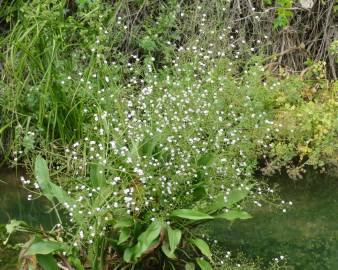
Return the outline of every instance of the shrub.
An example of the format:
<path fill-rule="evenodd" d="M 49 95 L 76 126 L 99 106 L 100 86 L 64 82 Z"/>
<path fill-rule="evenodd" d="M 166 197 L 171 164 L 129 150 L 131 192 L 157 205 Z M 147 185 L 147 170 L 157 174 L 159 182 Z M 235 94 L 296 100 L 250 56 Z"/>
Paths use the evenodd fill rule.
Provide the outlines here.
<path fill-rule="evenodd" d="M 29 229 L 23 224 L 16 224 L 15 229 L 35 233 L 35 237 L 23 247 L 20 264 L 27 266 L 37 261 L 44 269 L 57 269 L 58 264 L 67 267 L 101 269 L 108 267 L 119 269 L 192 269 L 196 266 L 202 269 L 211 269 L 220 265 L 206 241 L 199 234 L 199 226 L 211 220 L 220 219 L 230 222 L 251 218 L 246 209 L 254 206 L 259 207 L 264 201 L 277 200 L 272 189 L 259 182 L 255 177 L 261 168 L 267 174 L 288 167 L 290 175 L 299 176 L 297 170 L 307 165 L 322 166 L 334 158 L 335 152 L 329 149 L 336 130 L 336 90 L 320 84 L 320 93 L 310 99 L 305 90 L 314 83 L 322 82 L 324 78 L 316 76 L 312 82 L 302 81 L 300 77 L 281 74 L 279 78 L 269 73 L 264 66 L 264 58 L 256 52 L 264 49 L 255 41 L 245 42 L 238 30 L 221 27 L 220 20 L 208 22 L 201 6 L 194 8 L 188 6 L 184 11 L 193 16 L 197 29 L 186 41 L 182 35 L 183 30 L 192 26 L 186 22 L 175 0 L 162 5 L 147 17 L 143 10 L 152 7 L 140 0 L 134 7 L 137 15 L 131 21 L 118 16 L 130 13 L 130 7 L 119 0 L 110 10 L 101 2 L 81 1 L 77 12 L 72 9 L 64 12 L 66 1 L 32 1 L 17 12 L 20 23 L 15 24 L 3 43 L 9 45 L 4 53 L 6 60 L 3 87 L 7 90 L 2 99 L 2 109 L 8 117 L 7 125 L 15 131 L 11 147 L 14 164 L 23 163 L 34 168 L 35 182 L 25 187 L 31 189 L 33 195 L 47 197 L 59 218 L 59 224 L 50 231 Z"/>

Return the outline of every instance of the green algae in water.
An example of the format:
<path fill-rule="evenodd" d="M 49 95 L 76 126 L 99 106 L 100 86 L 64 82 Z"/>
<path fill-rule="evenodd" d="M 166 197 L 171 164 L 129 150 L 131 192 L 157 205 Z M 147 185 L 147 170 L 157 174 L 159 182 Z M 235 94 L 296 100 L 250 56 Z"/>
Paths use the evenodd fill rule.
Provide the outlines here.
<path fill-rule="evenodd" d="M 305 179 L 294 182 L 290 179 L 282 178 L 277 180 L 281 188 L 281 197 L 286 201 L 293 201 L 293 206 L 285 213 L 271 209 L 263 206 L 261 209 L 252 211 L 253 219 L 244 221 L 236 221 L 232 226 L 228 226 L 221 222 L 213 222 L 214 234 L 213 238 L 218 240 L 225 249 L 242 251 L 248 256 L 253 259 L 259 258 L 267 264 L 274 258 L 282 255 L 286 257 L 289 265 L 288 269 L 317 270 L 329 270 L 338 269 L 338 179 L 330 179 L 317 175 L 317 180 L 309 176 Z"/>

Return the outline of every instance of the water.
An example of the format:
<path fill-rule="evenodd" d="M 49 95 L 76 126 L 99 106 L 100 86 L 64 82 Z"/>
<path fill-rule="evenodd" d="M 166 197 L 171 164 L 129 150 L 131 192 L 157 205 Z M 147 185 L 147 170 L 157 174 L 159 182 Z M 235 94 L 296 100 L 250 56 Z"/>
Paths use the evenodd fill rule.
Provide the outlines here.
<path fill-rule="evenodd" d="M 31 201 L 27 200 L 28 194 L 29 194 L 22 186 L 19 180 L 20 176 L 24 175 L 23 171 L 5 170 L 0 170 L 0 224 L 4 224 L 8 223 L 12 219 L 23 220 L 28 224 L 32 226 L 39 226 L 40 224 L 45 228 L 50 228 L 57 223 L 55 216 L 49 213 L 50 208 L 50 204 L 44 198 L 40 198 Z"/>
<path fill-rule="evenodd" d="M 249 257 L 255 259 L 260 258 L 267 263 L 276 257 L 282 255 L 287 258 L 289 269 L 310 270 L 333 270 L 338 269 L 338 179 L 334 179 L 317 175 L 308 175 L 307 178 L 296 183 L 285 177 L 277 179 L 282 191 L 281 197 L 286 201 L 293 201 L 293 206 L 285 212 L 274 210 L 266 206 L 258 210 L 251 211 L 254 218 L 247 221 L 237 221 L 230 227 L 221 223 L 214 223 L 214 232 L 218 232 L 213 236 L 227 249 L 231 249 L 242 250 Z"/>
<path fill-rule="evenodd" d="M 29 201 L 27 199 L 29 193 L 23 188 L 19 180 L 20 176 L 24 174 L 22 170 L 17 171 L 5 169 L 0 169 L 0 233 L 0 238 L 4 236 L 5 229 L 1 224 L 5 224 L 9 223 L 11 219 L 21 220 L 34 227 L 38 227 L 42 225 L 44 229 L 49 229 L 58 222 L 55 215 L 49 213 L 50 205 L 43 197 L 35 200 Z M 12 270 L 17 269 L 16 263 L 19 251 L 18 249 L 5 249 L 1 244 L 2 239 L 0 239 L 0 270 Z M 14 234 L 9 244 L 14 245 L 16 241 L 20 242 L 28 240 L 25 235 Z"/>

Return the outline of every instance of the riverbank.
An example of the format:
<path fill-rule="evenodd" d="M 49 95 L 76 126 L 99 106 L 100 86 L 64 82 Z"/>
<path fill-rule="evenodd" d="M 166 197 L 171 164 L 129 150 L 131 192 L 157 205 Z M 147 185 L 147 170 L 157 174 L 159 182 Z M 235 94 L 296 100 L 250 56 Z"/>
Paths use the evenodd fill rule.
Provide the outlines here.
<path fill-rule="evenodd" d="M 20 267 L 37 270 L 63 269 L 118 270 L 195 270 L 226 270 L 236 268 L 238 263 L 247 270 L 259 269 L 259 263 L 229 255 L 200 233 L 200 226 L 211 221 L 222 221 L 225 226 L 238 221 L 251 224 L 260 205 L 272 204 L 287 214 L 289 210 L 274 187 L 262 181 L 261 176 L 271 177 L 284 170 L 290 178 L 306 185 L 307 178 L 301 180 L 307 171 L 333 172 L 338 169 L 338 91 L 333 62 L 337 45 L 327 25 L 331 18 L 317 25 L 325 32 L 325 42 L 300 43 L 300 39 L 294 38 L 295 43 L 285 43 L 285 34 L 289 32 L 288 23 L 294 13 L 297 27 L 304 10 L 298 13 L 298 7 L 291 11 L 292 2 L 282 1 L 247 3 L 248 17 L 233 17 L 236 8 L 231 1 L 99 1 L 33 0 L 29 2 L 15 0 L 0 9 L 1 34 L 0 71 L 0 163 L 14 168 L 23 167 L 28 174 L 19 181 L 28 201 L 22 202 L 16 186 L 4 186 L 4 223 L 11 219 L 2 236 L 11 240 L 17 232 L 23 232 L 26 238 L 21 244 Z M 34 227 L 47 212 L 50 206 L 58 218 L 51 227 Z M 269 270 L 285 269 L 284 260 L 269 264 Z M 328 6 L 320 4 L 324 14 L 332 14 L 333 2 Z M 29 220 L 29 225 L 12 220 L 17 216 Z M 311 19 L 306 26 L 297 28 L 305 33 L 313 24 Z M 266 21 L 266 9 L 274 13 Z M 277 38 L 282 33 L 282 40 Z"/>

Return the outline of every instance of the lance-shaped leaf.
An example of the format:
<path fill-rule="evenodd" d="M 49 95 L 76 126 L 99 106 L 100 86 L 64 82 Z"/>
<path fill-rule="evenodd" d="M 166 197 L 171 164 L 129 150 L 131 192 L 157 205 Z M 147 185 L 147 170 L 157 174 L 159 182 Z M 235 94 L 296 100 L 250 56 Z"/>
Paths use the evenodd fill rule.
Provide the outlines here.
<path fill-rule="evenodd" d="M 114 229 L 129 227 L 131 227 L 134 223 L 133 219 L 129 216 L 124 216 L 126 217 L 121 217 L 119 218 L 114 226 Z"/>
<path fill-rule="evenodd" d="M 135 246 L 127 248 L 124 252 L 124 260 L 127 262 L 135 261 L 145 253 L 150 252 L 148 251 L 154 248 L 156 248 L 159 244 L 159 243 L 158 239 L 161 232 L 162 227 L 162 223 L 158 221 L 153 221 L 144 232 L 139 235 L 137 244 Z"/>
<path fill-rule="evenodd" d="M 123 243 L 128 240 L 131 234 L 131 229 L 126 227 L 127 228 L 122 228 L 122 229 L 119 236 L 118 245 L 122 244 Z"/>
<path fill-rule="evenodd" d="M 168 236 L 170 251 L 173 253 L 179 244 L 181 239 L 182 234 L 181 230 L 177 229 L 173 229 L 169 226 L 168 225 L 167 234 L 168 232 Z"/>
<path fill-rule="evenodd" d="M 106 184 L 105 177 L 103 171 L 104 170 L 102 166 L 97 164 L 92 164 L 90 167 L 90 179 L 93 186 L 94 187 L 99 187 L 101 188 L 105 186 Z"/>
<path fill-rule="evenodd" d="M 174 210 L 171 214 L 172 217 L 178 217 L 191 220 L 202 220 L 211 219 L 215 218 L 211 216 L 202 212 L 190 209 L 177 209 L 179 210 Z"/>
<path fill-rule="evenodd" d="M 205 260 L 197 258 L 196 261 L 198 265 L 201 269 L 202 270 L 213 270 L 213 268 L 210 264 L 210 263 Z"/>
<path fill-rule="evenodd" d="M 197 238 L 196 239 L 192 239 L 191 242 L 194 245 L 200 250 L 202 254 L 208 258 L 210 260 L 212 260 L 212 255 L 209 246 L 204 240 Z"/>
<path fill-rule="evenodd" d="M 36 258 L 37 258 L 39 265 L 45 270 L 58 270 L 59 268 L 56 261 L 54 257 L 50 254 L 45 255 L 37 254 Z"/>
<path fill-rule="evenodd" d="M 59 202 L 63 204 L 66 203 L 70 205 L 74 204 L 73 200 L 69 197 L 67 193 L 58 186 L 51 182 L 49 175 L 47 163 L 41 156 L 36 157 L 35 166 L 35 171 L 34 169 L 36 179 L 43 193 L 49 200 L 53 202 L 53 198 L 56 198 Z"/>
<path fill-rule="evenodd" d="M 215 215 L 215 219 L 225 219 L 231 221 L 235 220 L 236 219 L 249 219 L 253 217 L 248 213 L 246 211 L 240 210 L 230 210 L 228 211 L 223 213 L 216 216 Z"/>
<path fill-rule="evenodd" d="M 195 270 L 195 264 L 193 263 L 186 263 L 185 268 L 185 270 Z"/>
<path fill-rule="evenodd" d="M 25 255 L 30 256 L 38 254 L 47 255 L 45 254 L 50 254 L 56 251 L 65 250 L 66 250 L 68 246 L 64 243 L 57 242 L 53 241 L 45 240 L 35 240 L 28 248 L 25 252 Z"/>
<path fill-rule="evenodd" d="M 227 199 L 225 203 L 225 207 L 230 208 L 241 201 L 245 198 L 246 198 L 250 191 L 250 188 L 243 188 L 239 189 L 235 189 L 230 191 L 229 195 L 227 195 Z"/>
<path fill-rule="evenodd" d="M 226 207 L 229 208 L 233 207 L 236 203 L 238 203 L 247 197 L 249 193 L 252 186 L 248 186 L 248 187 L 240 189 L 237 189 L 231 190 L 227 196 L 220 196 L 215 199 L 212 204 L 208 207 L 206 211 L 209 213 L 212 213 L 217 211 Z"/>

